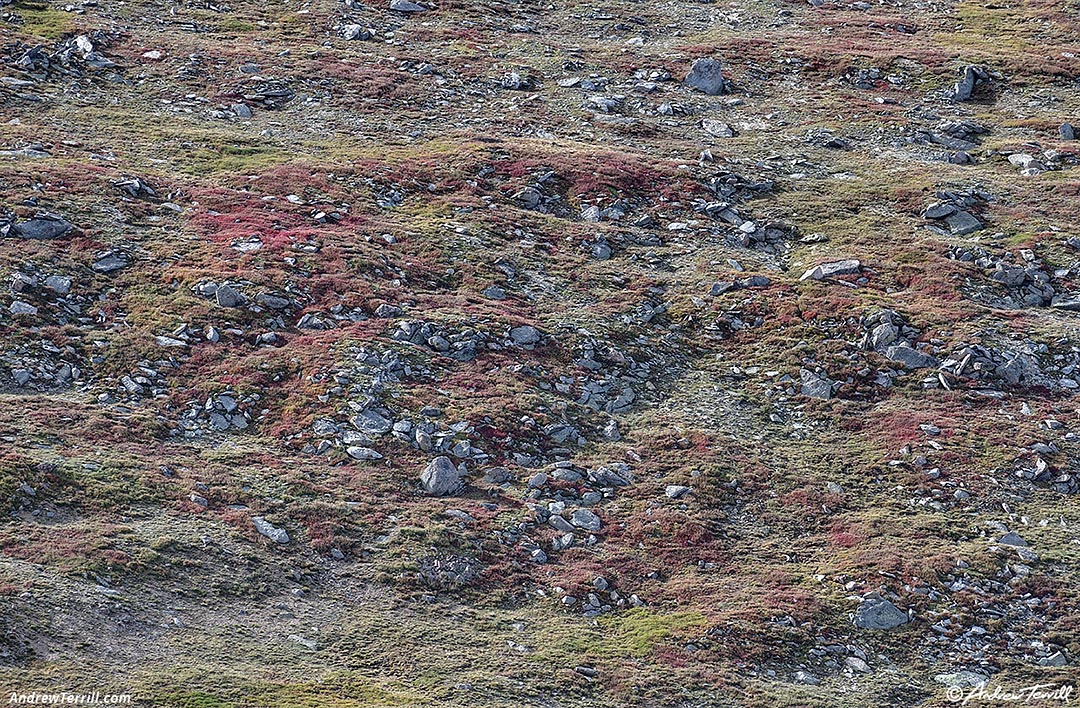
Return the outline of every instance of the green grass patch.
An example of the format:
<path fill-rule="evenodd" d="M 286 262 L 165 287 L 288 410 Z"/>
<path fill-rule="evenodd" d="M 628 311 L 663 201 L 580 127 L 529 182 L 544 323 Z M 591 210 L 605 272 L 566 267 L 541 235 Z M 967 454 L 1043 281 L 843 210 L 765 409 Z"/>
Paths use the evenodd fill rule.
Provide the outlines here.
<path fill-rule="evenodd" d="M 667 614 L 661 614 L 649 608 L 635 608 L 628 611 L 605 616 L 599 619 L 599 629 L 580 639 L 571 640 L 575 650 L 597 658 L 612 659 L 645 657 L 654 651 L 657 646 L 675 634 L 702 629 L 707 625 L 707 620 L 700 612 L 690 611 Z"/>
<path fill-rule="evenodd" d="M 23 19 L 22 31 L 43 39 L 54 40 L 75 32 L 75 25 L 71 14 L 51 8 L 47 2 L 38 2 L 31 0 L 22 0 L 13 4 L 12 8 Z"/>

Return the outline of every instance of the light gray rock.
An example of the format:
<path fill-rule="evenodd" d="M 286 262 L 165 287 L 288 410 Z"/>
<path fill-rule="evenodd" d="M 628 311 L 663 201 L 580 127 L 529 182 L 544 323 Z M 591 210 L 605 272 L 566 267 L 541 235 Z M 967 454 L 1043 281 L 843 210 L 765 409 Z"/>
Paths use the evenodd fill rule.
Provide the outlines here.
<path fill-rule="evenodd" d="M 825 400 L 832 398 L 833 392 L 833 382 L 807 369 L 800 369 L 801 390 L 802 395 Z"/>
<path fill-rule="evenodd" d="M 715 59 L 702 57 L 695 60 L 691 66 L 691 68 L 684 81 L 689 87 L 710 95 L 719 95 L 727 92 L 728 85 L 723 75 L 721 62 Z"/>
<path fill-rule="evenodd" d="M 908 615 L 889 601 L 876 594 L 865 597 L 854 615 L 853 624 L 857 627 L 863 629 L 886 630 L 901 626 L 909 621 Z"/>
<path fill-rule="evenodd" d="M 390 5 L 390 9 L 400 12 L 409 13 L 420 13 L 426 11 L 428 8 L 408 0 L 391 0 Z"/>
<path fill-rule="evenodd" d="M 284 545 L 290 543 L 290 537 L 284 529 L 277 527 L 270 523 L 260 516 L 252 517 L 252 522 L 256 530 L 262 535 L 268 538 L 276 543 Z"/>
<path fill-rule="evenodd" d="M 680 485 L 668 485 L 665 489 L 665 495 L 671 499 L 678 499 L 686 495 L 691 491 L 691 487 Z"/>
<path fill-rule="evenodd" d="M 971 234 L 982 229 L 983 225 L 978 219 L 968 212 L 959 210 L 945 216 L 943 220 L 952 235 L 959 236 Z"/>
<path fill-rule="evenodd" d="M 459 471 L 454 465 L 448 456 L 439 456 L 432 460 L 423 471 L 420 477 L 421 484 L 425 491 L 434 496 L 445 496 L 453 494 L 461 490 L 463 485 Z"/>
<path fill-rule="evenodd" d="M 861 261 L 854 259 L 846 259 L 844 260 L 824 263 L 808 268 L 799 280 L 803 281 L 811 279 L 818 280 L 844 275 L 851 275 L 861 273 Z"/>
<path fill-rule="evenodd" d="M 1014 532 L 1008 532 L 999 539 L 1000 544 L 1016 547 L 1028 547 L 1029 544 L 1020 536 Z"/>
<path fill-rule="evenodd" d="M 933 357 L 917 350 L 907 345 L 895 345 L 887 348 L 886 355 L 890 360 L 903 364 L 907 368 L 915 369 L 922 368 L 935 368 L 939 365 L 939 361 Z"/>
<path fill-rule="evenodd" d="M 357 414 L 352 420 L 352 424 L 360 431 L 372 435 L 383 435 L 389 432 L 393 427 L 393 422 L 378 412 L 373 410 L 368 410 Z"/>
<path fill-rule="evenodd" d="M 346 452 L 351 458 L 359 460 L 376 460 L 383 459 L 383 455 L 376 451 L 370 448 L 362 446 L 351 446 L 346 449 Z"/>
<path fill-rule="evenodd" d="M 244 299 L 240 293 L 232 287 L 228 285 L 221 285 L 217 287 L 215 294 L 216 301 L 219 306 L 229 308 L 238 307 L 243 303 Z"/>
<path fill-rule="evenodd" d="M 571 522 L 574 526 L 585 530 L 594 531 L 600 531 L 602 523 L 598 515 L 587 509 L 576 509 L 571 516 Z"/>
<path fill-rule="evenodd" d="M 38 312 L 38 308 L 24 301 L 18 300 L 14 300 L 9 306 L 9 312 L 13 315 L 36 315 Z"/>
<path fill-rule="evenodd" d="M 518 346 L 531 346 L 540 342 L 542 335 L 538 329 L 529 325 L 523 325 L 510 329 L 510 335 L 511 341 Z"/>

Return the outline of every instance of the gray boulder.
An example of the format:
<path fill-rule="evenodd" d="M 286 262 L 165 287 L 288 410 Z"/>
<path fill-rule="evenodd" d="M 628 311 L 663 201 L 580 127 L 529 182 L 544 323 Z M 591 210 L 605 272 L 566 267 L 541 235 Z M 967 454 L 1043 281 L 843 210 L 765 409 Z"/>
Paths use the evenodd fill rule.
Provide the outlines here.
<path fill-rule="evenodd" d="M 985 68 L 976 66 L 965 67 L 961 78 L 950 93 L 949 97 L 952 101 L 956 102 L 969 101 L 973 96 L 976 88 L 978 84 L 989 81 L 991 77 L 989 73 Z"/>
<path fill-rule="evenodd" d="M 459 471 L 448 457 L 441 456 L 432 460 L 423 471 L 420 477 L 421 484 L 425 491 L 434 496 L 446 496 L 458 492 L 464 486 Z"/>
<path fill-rule="evenodd" d="M 851 275 L 861 273 L 861 261 L 854 259 L 845 259 L 845 260 L 823 263 L 810 268 L 801 276 L 800 281 L 810 280 L 808 279 L 819 280 L 844 275 Z"/>
<path fill-rule="evenodd" d="M 589 509 L 576 509 L 571 516 L 571 523 L 576 527 L 590 531 L 600 531 L 602 523 L 600 517 Z"/>
<path fill-rule="evenodd" d="M 936 368 L 939 364 L 938 360 L 933 357 L 906 345 L 895 345 L 887 348 L 886 355 L 890 360 L 903 364 L 907 368 L 915 369 L 922 368 Z"/>
<path fill-rule="evenodd" d="M 542 336 L 539 330 L 529 325 L 515 327 L 510 330 L 510 337 L 513 343 L 518 346 L 531 346 L 540 342 Z"/>
<path fill-rule="evenodd" d="M 722 65 L 718 60 L 710 58 L 700 58 L 694 61 L 689 72 L 684 81 L 689 87 L 710 95 L 719 95 L 727 92 L 728 85 L 722 73 Z"/>
<path fill-rule="evenodd" d="M 290 543 L 290 538 L 284 529 L 277 527 L 270 523 L 260 516 L 252 517 L 252 522 L 255 528 L 260 534 L 277 543 L 283 545 Z"/>
<path fill-rule="evenodd" d="M 9 225 L 1 230 L 0 234 L 24 239 L 45 240 L 60 238 L 68 233 L 74 228 L 72 224 L 56 215 L 48 214 L 43 214 L 23 222 Z"/>
<path fill-rule="evenodd" d="M 891 602 L 875 594 L 866 597 L 855 612 L 853 624 L 860 629 L 889 630 L 909 622 L 908 615 Z"/>
<path fill-rule="evenodd" d="M 822 377 L 807 369 L 800 370 L 801 389 L 802 395 L 825 400 L 831 399 L 833 392 L 833 382 L 827 378 Z"/>
<path fill-rule="evenodd" d="M 215 294 L 216 301 L 219 306 L 229 308 L 238 307 L 243 303 L 244 299 L 240 293 L 232 287 L 228 285 L 221 285 L 217 287 Z"/>

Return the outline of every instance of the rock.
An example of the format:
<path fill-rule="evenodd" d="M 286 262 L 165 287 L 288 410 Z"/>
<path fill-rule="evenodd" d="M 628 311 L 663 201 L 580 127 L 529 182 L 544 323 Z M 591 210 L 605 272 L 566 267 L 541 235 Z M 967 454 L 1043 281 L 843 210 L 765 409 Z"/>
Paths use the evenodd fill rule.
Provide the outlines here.
<path fill-rule="evenodd" d="M 935 358 L 919 351 L 907 345 L 895 345 L 889 346 L 886 350 L 886 355 L 890 360 L 898 362 L 902 364 L 907 368 L 917 369 L 920 368 L 935 368 L 939 365 L 939 361 Z"/>
<path fill-rule="evenodd" d="M 962 670 L 951 673 L 944 673 L 935 675 L 934 680 L 939 683 L 948 687 L 961 688 L 975 688 L 985 685 L 988 680 L 988 676 L 975 672 L 966 670 Z"/>
<path fill-rule="evenodd" d="M 361 446 L 349 446 L 346 450 L 347 454 L 354 459 L 361 460 L 374 460 L 383 459 L 383 455 L 376 451 L 370 448 Z"/>
<path fill-rule="evenodd" d="M 447 456 L 439 456 L 430 462 L 422 473 L 420 478 L 421 484 L 425 491 L 434 496 L 446 496 L 457 492 L 462 489 L 463 485 L 459 471 Z"/>
<path fill-rule="evenodd" d="M 969 101 L 973 96 L 976 88 L 978 84 L 986 82 L 990 80 L 990 75 L 985 68 L 977 66 L 968 66 L 964 68 L 962 76 L 949 95 L 950 100 L 957 102 Z"/>
<path fill-rule="evenodd" d="M 485 297 L 495 300 L 502 300 L 506 299 L 507 295 L 506 291 L 502 287 L 495 285 L 491 285 L 484 290 L 483 293 Z"/>
<path fill-rule="evenodd" d="M 52 214 L 41 214 L 31 219 L 18 223 L 8 225 L 0 228 L 0 235 L 24 239 L 45 240 L 60 238 L 74 229 L 73 225 L 60 217 Z"/>
<path fill-rule="evenodd" d="M 861 261 L 854 259 L 847 259 L 845 260 L 823 263 L 810 268 L 801 276 L 800 281 L 810 280 L 808 279 L 819 280 L 844 275 L 851 275 L 861 273 Z"/>
<path fill-rule="evenodd" d="M 1063 667 L 1068 664 L 1068 660 L 1062 651 L 1058 651 L 1048 656 L 1040 659 L 1038 663 L 1042 666 L 1053 667 Z"/>
<path fill-rule="evenodd" d="M 1000 544 L 1016 547 L 1028 547 L 1029 544 L 1015 532 L 1008 532 L 999 539 Z"/>
<path fill-rule="evenodd" d="M 543 487 L 547 484 L 549 479 L 548 475 L 542 472 L 538 472 L 529 479 L 527 483 L 527 486 L 533 489 L 539 489 Z"/>
<path fill-rule="evenodd" d="M 831 399 L 833 392 L 833 382 L 826 378 L 821 377 L 813 372 L 805 368 L 800 370 L 801 389 L 802 395 L 825 400 Z"/>
<path fill-rule="evenodd" d="M 255 300 L 258 304 L 270 309 L 279 310 L 288 308 L 291 304 L 289 298 L 269 293 L 261 293 L 256 296 Z"/>
<path fill-rule="evenodd" d="M 38 308 L 24 301 L 18 300 L 14 300 L 9 306 L 9 312 L 13 315 L 36 315 L 38 312 Z"/>
<path fill-rule="evenodd" d="M 669 498 L 674 500 L 683 497 L 691 491 L 691 487 L 680 485 L 668 485 L 665 489 L 665 495 Z"/>
<path fill-rule="evenodd" d="M 244 300 L 243 296 L 236 290 L 232 287 L 228 285 L 221 285 L 216 288 L 215 296 L 217 304 L 222 307 L 231 308 L 238 307 L 243 304 Z"/>
<path fill-rule="evenodd" d="M 702 57 L 694 61 L 689 72 L 684 80 L 685 84 L 697 90 L 710 95 L 719 95 L 727 92 L 728 86 L 727 82 L 723 76 L 721 63 L 715 59 Z"/>
<path fill-rule="evenodd" d="M 793 675 L 793 679 L 796 683 L 815 686 L 820 684 L 820 679 L 809 673 L 801 670 L 795 672 Z"/>
<path fill-rule="evenodd" d="M 1070 141 L 1076 139 L 1075 131 L 1073 126 L 1067 122 L 1060 124 L 1058 131 L 1061 139 Z"/>
<path fill-rule="evenodd" d="M 909 616 L 891 602 L 875 594 L 866 597 L 861 603 L 854 616 L 853 623 L 856 627 L 863 629 L 884 630 L 892 629 L 908 622 Z"/>
<path fill-rule="evenodd" d="M 601 518 L 589 509 L 576 509 L 571 516 L 571 523 L 576 527 L 590 531 L 599 531 L 602 525 Z"/>
<path fill-rule="evenodd" d="M 361 25 L 354 24 L 344 25 L 341 31 L 342 37 L 348 41 L 364 41 L 372 38 L 372 32 L 367 28 Z"/>
<path fill-rule="evenodd" d="M 130 264 L 130 258 L 124 253 L 112 251 L 104 255 L 93 263 L 92 268 L 95 272 L 106 274 L 118 271 L 126 267 Z"/>
<path fill-rule="evenodd" d="M 373 435 L 383 435 L 389 432 L 393 427 L 393 422 L 378 412 L 373 410 L 368 410 L 355 415 L 351 422 L 354 426 L 361 432 Z"/>
<path fill-rule="evenodd" d="M 949 230 L 952 235 L 961 236 L 976 232 L 983 228 L 983 224 L 969 212 L 958 210 L 944 217 L 944 221 Z"/>
<path fill-rule="evenodd" d="M 539 330 L 529 325 L 523 325 L 511 329 L 509 334 L 513 343 L 518 346 L 533 346 L 541 341 L 542 336 Z"/>
<path fill-rule="evenodd" d="M 258 533 L 268 538 L 276 543 L 284 545 L 290 543 L 290 538 L 284 529 L 276 527 L 260 516 L 252 517 L 252 522 Z"/>
<path fill-rule="evenodd" d="M 70 291 L 72 282 L 70 278 L 64 276 L 50 275 L 44 279 L 45 286 L 60 296 L 67 295 Z"/>
<path fill-rule="evenodd" d="M 611 442 L 617 442 L 621 440 L 621 436 L 618 421 L 614 419 L 611 419 L 605 424 L 601 430 L 601 435 L 604 440 Z"/>
<path fill-rule="evenodd" d="M 408 0 L 391 0 L 390 5 L 390 9 L 395 11 L 407 13 L 420 13 L 426 11 L 428 8 Z"/>
<path fill-rule="evenodd" d="M 702 119 L 702 129 L 711 136 L 721 138 L 729 138 L 735 136 L 735 131 L 728 123 L 712 119 Z"/>
<path fill-rule="evenodd" d="M 239 118 L 249 119 L 253 117 L 253 111 L 248 105 L 241 103 L 231 104 L 230 110 Z"/>

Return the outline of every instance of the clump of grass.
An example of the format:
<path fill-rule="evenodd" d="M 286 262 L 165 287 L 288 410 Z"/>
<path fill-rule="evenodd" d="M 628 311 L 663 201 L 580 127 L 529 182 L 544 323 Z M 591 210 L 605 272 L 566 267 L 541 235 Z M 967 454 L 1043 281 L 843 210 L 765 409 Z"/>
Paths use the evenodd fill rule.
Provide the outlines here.
<path fill-rule="evenodd" d="M 15 11 L 23 20 L 21 31 L 42 39 L 55 40 L 75 31 L 75 25 L 71 17 L 68 13 L 51 8 L 48 2 L 36 0 L 21 0 L 12 6 Z"/>

